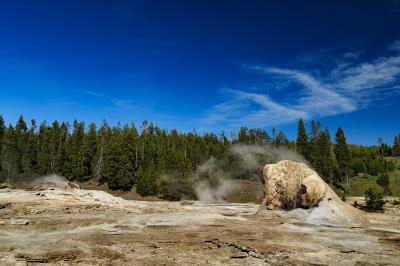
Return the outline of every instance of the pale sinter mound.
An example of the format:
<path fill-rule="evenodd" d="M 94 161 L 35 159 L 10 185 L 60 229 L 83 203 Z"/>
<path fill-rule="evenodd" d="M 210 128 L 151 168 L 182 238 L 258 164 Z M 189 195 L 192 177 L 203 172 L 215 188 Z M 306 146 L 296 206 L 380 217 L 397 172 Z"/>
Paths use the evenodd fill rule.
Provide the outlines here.
<path fill-rule="evenodd" d="M 343 202 L 336 194 L 322 179 L 316 172 L 303 163 L 297 163 L 286 159 L 275 164 L 267 164 L 264 168 L 263 172 L 265 196 L 260 206 L 260 211 L 267 209 L 272 210 L 278 209 L 285 210 L 292 210 L 298 208 L 308 209 L 308 211 L 298 211 L 297 213 L 303 216 L 307 222 L 314 223 L 320 223 L 349 224 L 362 222 L 364 218 L 360 211 Z"/>

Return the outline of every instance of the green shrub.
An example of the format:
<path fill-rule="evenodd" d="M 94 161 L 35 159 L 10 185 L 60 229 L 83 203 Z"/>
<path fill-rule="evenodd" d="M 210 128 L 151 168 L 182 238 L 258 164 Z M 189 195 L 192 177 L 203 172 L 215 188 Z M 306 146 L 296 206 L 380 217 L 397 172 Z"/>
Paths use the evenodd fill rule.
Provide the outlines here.
<path fill-rule="evenodd" d="M 365 195 L 366 209 L 370 211 L 379 211 L 383 210 L 383 206 L 385 203 L 383 199 L 383 194 L 380 192 L 372 188 L 370 188 L 366 191 Z"/>
<path fill-rule="evenodd" d="M 169 201 L 179 201 L 183 199 L 195 199 L 195 196 L 193 192 L 192 185 L 189 179 L 187 178 L 176 176 L 170 176 L 164 175 L 160 183 L 160 194 L 161 198 L 162 198 Z"/>
<path fill-rule="evenodd" d="M 389 185 L 390 185 L 389 176 L 388 174 L 384 174 L 382 175 L 381 175 L 377 181 L 376 181 L 378 185 L 380 185 L 383 189 L 385 194 L 387 195 L 391 195 L 391 193 Z"/>

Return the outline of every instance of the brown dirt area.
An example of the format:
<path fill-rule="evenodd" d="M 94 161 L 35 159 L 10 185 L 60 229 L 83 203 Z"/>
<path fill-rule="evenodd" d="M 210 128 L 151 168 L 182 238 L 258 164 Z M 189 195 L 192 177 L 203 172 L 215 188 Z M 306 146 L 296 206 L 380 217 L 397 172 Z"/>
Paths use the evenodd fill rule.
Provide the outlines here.
<path fill-rule="evenodd" d="M 37 192 L 31 191 L 2 189 L 0 193 L 0 224 L 0 265 L 175 265 L 377 265 L 400 265 L 400 223 L 399 206 L 391 206 L 389 213 L 378 213 L 366 214 L 369 222 L 365 224 L 344 227 L 307 223 L 307 210 L 280 211 L 276 210 L 267 211 L 257 215 L 258 205 L 233 203 L 219 204 L 209 204 L 187 201 L 181 203 L 132 201 L 114 197 L 104 192 L 83 190 L 64 191 L 57 189 Z M 22 219 L 29 224 L 15 224 L 16 219 Z M 348 199 L 351 204 L 356 199 Z"/>

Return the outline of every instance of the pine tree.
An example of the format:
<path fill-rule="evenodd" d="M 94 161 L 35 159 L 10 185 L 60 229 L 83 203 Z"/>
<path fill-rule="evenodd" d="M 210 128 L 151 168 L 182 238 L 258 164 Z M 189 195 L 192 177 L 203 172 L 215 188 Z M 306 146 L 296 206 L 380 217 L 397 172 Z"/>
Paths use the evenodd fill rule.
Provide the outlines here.
<path fill-rule="evenodd" d="M 157 168 L 160 173 L 166 173 L 171 169 L 171 161 L 174 160 L 168 153 L 169 143 L 173 140 L 169 140 L 167 130 L 162 130 L 164 131 L 161 131 L 156 144 L 156 154 L 155 163 Z M 185 151 L 186 149 L 188 147 L 185 147 Z"/>
<path fill-rule="evenodd" d="M 367 173 L 367 168 L 365 162 L 360 158 L 353 158 L 351 162 L 351 168 L 353 172 L 355 175 L 359 174 L 363 174 Z"/>
<path fill-rule="evenodd" d="M 1 162 L 2 168 L 2 173 L 3 179 L 6 179 L 7 183 L 15 182 L 19 174 L 18 161 L 18 155 L 17 142 L 16 133 L 14 128 L 11 124 L 6 130 L 2 140 Z"/>
<path fill-rule="evenodd" d="M 339 170 L 339 181 L 343 184 L 348 188 L 349 188 L 349 166 L 351 159 L 349 150 L 346 139 L 345 134 L 342 128 L 339 127 L 336 133 L 334 151 L 336 160 L 338 164 Z"/>
<path fill-rule="evenodd" d="M 67 158 L 66 150 L 67 150 L 66 146 L 68 138 L 69 138 L 69 131 L 68 124 L 64 122 L 62 122 L 59 130 L 58 145 L 57 154 L 56 156 L 57 160 L 55 170 L 55 172 L 64 175 L 64 165 Z"/>
<path fill-rule="evenodd" d="M 35 134 L 36 126 L 36 121 L 32 119 L 31 123 L 31 127 L 27 134 L 27 139 L 26 148 L 22 156 L 22 163 L 21 161 L 23 175 L 27 177 L 32 177 L 36 175 L 37 157 L 37 138 Z"/>
<path fill-rule="evenodd" d="M 133 165 L 129 158 L 129 154 L 125 153 L 125 149 L 120 127 L 115 127 L 112 133 L 112 137 L 109 141 L 106 148 L 106 153 L 104 165 L 104 176 L 107 182 L 110 189 L 115 189 L 130 190 L 133 184 L 135 178 Z"/>
<path fill-rule="evenodd" d="M 307 151 L 308 138 L 303 119 L 299 119 L 298 123 L 297 134 L 296 146 L 297 152 L 303 155 L 303 156 L 306 155 Z"/>
<path fill-rule="evenodd" d="M 400 134 L 396 135 L 398 136 L 395 136 L 394 140 L 393 149 L 393 155 L 396 156 L 400 156 Z"/>
<path fill-rule="evenodd" d="M 321 126 L 319 122 L 311 121 L 311 132 L 308 144 L 307 145 L 307 151 L 305 154 L 306 159 L 311 162 L 312 165 L 317 169 L 319 154 L 318 139 L 320 135 L 321 131 Z"/>
<path fill-rule="evenodd" d="M 50 141 L 51 143 L 51 137 L 50 130 L 45 121 L 40 125 L 39 129 L 38 142 L 37 163 L 37 174 L 40 175 L 45 175 L 49 174 L 49 170 L 51 149 Z"/>
<path fill-rule="evenodd" d="M 138 177 L 137 188 L 137 192 L 142 196 L 152 196 L 157 195 L 158 191 L 157 173 L 155 165 L 153 160 L 151 160 L 149 164 L 145 167 L 142 164 L 141 166 L 138 173 L 139 179 Z"/>
<path fill-rule="evenodd" d="M 390 186 L 389 176 L 388 174 L 384 174 L 377 180 L 377 184 L 381 186 L 383 188 L 384 192 L 384 194 L 389 195 L 391 194 L 390 188 L 389 184 Z"/>
<path fill-rule="evenodd" d="M 72 139 L 70 135 L 70 127 L 69 123 L 62 123 L 61 127 L 62 129 L 62 139 L 61 139 L 63 146 L 62 144 L 62 148 L 60 151 L 60 157 L 62 158 L 62 162 L 60 171 L 64 177 L 65 177 L 70 180 L 74 179 L 73 178 L 72 167 Z"/>
<path fill-rule="evenodd" d="M 95 163 L 94 165 L 95 169 L 93 171 L 97 184 L 101 184 L 105 182 L 104 171 L 104 161 L 106 145 L 107 140 L 108 140 L 110 129 L 106 121 L 104 120 L 98 134 L 98 142 L 97 153 L 94 159 Z"/>
<path fill-rule="evenodd" d="M 288 146 L 289 142 L 285 134 L 281 131 L 279 131 L 276 136 L 275 141 L 274 141 L 276 146 Z"/>
<path fill-rule="evenodd" d="M 331 144 L 330 134 L 328 129 L 325 129 L 325 131 L 323 131 L 319 134 L 318 141 L 319 155 L 318 164 L 319 168 L 319 172 L 324 179 L 328 182 L 333 182 L 334 161 Z"/>
<path fill-rule="evenodd" d="M 3 117 L 0 114 L 0 151 L 1 149 L 1 144 L 2 146 L 1 142 L 5 133 L 6 129 Z"/>
<path fill-rule="evenodd" d="M 89 125 L 89 129 L 88 133 L 84 136 L 82 147 L 80 151 L 80 156 L 82 159 L 82 177 L 84 180 L 88 179 L 93 176 L 92 175 L 92 171 L 95 167 L 96 162 L 95 161 L 94 157 L 96 153 L 98 145 L 98 139 L 97 134 L 96 125 L 92 123 L 92 124 Z"/>
<path fill-rule="evenodd" d="M 3 117 L 0 114 L 0 157 L 1 159 L 1 154 L 3 138 L 5 133 L 6 129 Z M 0 162 L 0 179 L 2 175 L 2 165 Z"/>
<path fill-rule="evenodd" d="M 138 168 L 139 160 L 138 154 L 139 138 L 138 132 L 134 124 L 130 126 L 126 125 L 124 128 L 123 133 L 123 140 L 122 140 L 125 145 L 124 146 L 124 151 L 127 155 L 131 164 L 133 165 L 135 170 L 139 169 Z"/>
<path fill-rule="evenodd" d="M 266 131 L 259 128 L 255 129 L 256 142 L 257 144 L 262 145 L 270 142 L 271 141 L 270 137 Z"/>
<path fill-rule="evenodd" d="M 238 142 L 243 144 L 247 144 L 249 143 L 248 128 L 246 127 L 241 127 L 238 135 Z"/>
<path fill-rule="evenodd" d="M 15 128 L 16 139 L 17 151 L 17 162 L 18 172 L 21 173 L 22 171 L 22 167 L 21 163 L 22 161 L 22 157 L 25 152 L 27 141 L 27 126 L 24 120 L 23 116 L 20 116 Z"/>
<path fill-rule="evenodd" d="M 57 173 L 57 170 L 59 167 L 60 160 L 59 155 L 60 155 L 59 150 L 61 147 L 60 148 L 61 129 L 60 129 L 58 121 L 54 121 L 51 128 L 49 126 L 48 130 L 49 136 L 49 140 L 48 144 L 49 146 L 49 163 L 48 168 L 47 170 L 48 174 L 52 174 Z"/>
<path fill-rule="evenodd" d="M 82 180 L 85 174 L 84 164 L 84 160 L 83 143 L 85 134 L 84 129 L 84 123 L 82 122 L 78 123 L 75 119 L 73 127 L 74 129 L 71 138 L 71 145 L 70 149 L 71 155 L 70 153 L 71 159 L 71 166 L 72 174 L 74 179 Z"/>

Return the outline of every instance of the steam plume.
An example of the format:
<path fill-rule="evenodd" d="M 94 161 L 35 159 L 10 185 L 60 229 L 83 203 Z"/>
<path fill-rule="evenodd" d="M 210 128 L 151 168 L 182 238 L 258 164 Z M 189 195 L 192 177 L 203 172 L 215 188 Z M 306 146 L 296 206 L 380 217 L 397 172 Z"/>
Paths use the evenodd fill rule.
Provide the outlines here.
<path fill-rule="evenodd" d="M 30 185 L 34 185 L 42 183 L 51 182 L 68 183 L 68 181 L 65 177 L 54 174 L 46 176 L 44 176 L 34 179 L 30 184 Z"/>
<path fill-rule="evenodd" d="M 235 144 L 230 148 L 228 156 L 231 160 L 223 159 L 217 159 L 212 157 L 200 166 L 194 176 L 194 190 L 199 200 L 207 202 L 224 202 L 225 196 L 237 188 L 236 182 L 233 180 L 239 178 L 254 179 L 259 181 L 262 177 L 262 169 L 266 163 L 274 163 L 284 159 L 293 161 L 306 163 L 306 160 L 300 155 L 284 147 L 274 147 L 270 145 L 253 145 Z M 230 163 L 233 159 L 234 163 Z"/>

